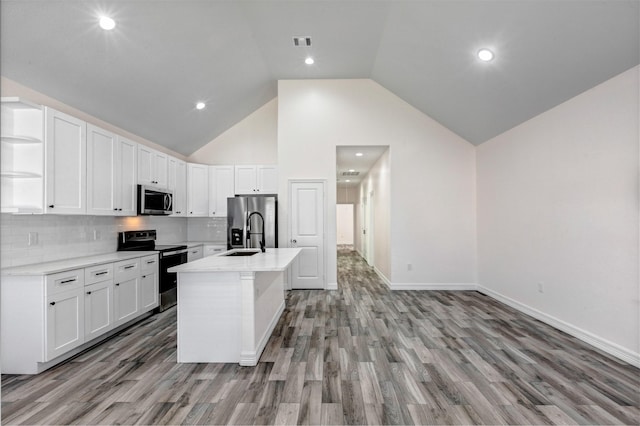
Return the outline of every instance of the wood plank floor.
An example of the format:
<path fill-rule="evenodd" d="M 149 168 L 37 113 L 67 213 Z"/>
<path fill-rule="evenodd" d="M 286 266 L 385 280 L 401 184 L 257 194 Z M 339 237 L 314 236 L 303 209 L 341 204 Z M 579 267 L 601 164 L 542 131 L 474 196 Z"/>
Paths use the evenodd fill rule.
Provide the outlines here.
<path fill-rule="evenodd" d="M 286 308 L 256 368 L 229 364 L 176 364 L 176 321 L 175 308 L 152 317 L 66 363 L 36 376 L 2 375 L 2 424 L 640 424 L 640 371 L 475 291 L 388 291 L 373 272 L 353 250 L 339 250 L 339 291 L 289 291 Z"/>

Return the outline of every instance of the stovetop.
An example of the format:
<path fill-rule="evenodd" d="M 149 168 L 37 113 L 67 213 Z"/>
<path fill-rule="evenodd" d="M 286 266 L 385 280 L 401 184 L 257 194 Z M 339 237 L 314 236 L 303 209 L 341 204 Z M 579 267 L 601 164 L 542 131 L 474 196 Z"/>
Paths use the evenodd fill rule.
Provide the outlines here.
<path fill-rule="evenodd" d="M 159 245 L 155 244 L 157 234 L 156 230 L 143 230 L 139 231 L 126 231 L 118 233 L 118 251 L 156 251 L 163 252 L 188 249 L 186 245 Z"/>

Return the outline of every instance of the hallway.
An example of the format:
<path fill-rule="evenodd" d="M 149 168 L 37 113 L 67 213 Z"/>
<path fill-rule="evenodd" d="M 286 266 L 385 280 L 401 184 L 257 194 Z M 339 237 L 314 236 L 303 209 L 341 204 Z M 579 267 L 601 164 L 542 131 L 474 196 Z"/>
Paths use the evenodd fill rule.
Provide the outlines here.
<path fill-rule="evenodd" d="M 640 420 L 640 370 L 624 365 L 569 336 L 474 291 L 390 291 L 353 249 L 338 249 L 338 291 L 300 290 L 288 292 L 287 306 L 256 368 L 229 364 L 176 364 L 176 316 L 174 308 L 143 321 L 120 335 L 66 363 L 35 377 L 2 375 L 2 424 L 453 424 L 547 424 L 570 423 L 597 424 L 637 424 Z"/>

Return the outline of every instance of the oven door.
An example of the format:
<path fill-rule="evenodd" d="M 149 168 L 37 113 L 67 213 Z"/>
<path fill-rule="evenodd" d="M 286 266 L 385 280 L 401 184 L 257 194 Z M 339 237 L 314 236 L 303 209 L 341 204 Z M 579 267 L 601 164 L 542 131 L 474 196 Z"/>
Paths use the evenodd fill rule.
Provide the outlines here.
<path fill-rule="evenodd" d="M 165 253 L 160 253 L 160 263 L 159 267 L 160 277 L 159 283 L 160 291 L 160 311 L 163 311 L 169 307 L 176 305 L 177 301 L 177 274 L 166 272 L 170 268 L 187 262 L 187 256 L 188 250 L 184 249 Z"/>

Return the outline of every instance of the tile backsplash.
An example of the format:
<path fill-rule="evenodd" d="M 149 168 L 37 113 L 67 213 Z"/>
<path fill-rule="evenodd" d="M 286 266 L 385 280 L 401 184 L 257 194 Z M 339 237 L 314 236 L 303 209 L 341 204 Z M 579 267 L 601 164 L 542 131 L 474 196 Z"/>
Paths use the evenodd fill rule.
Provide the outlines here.
<path fill-rule="evenodd" d="M 117 250 L 117 233 L 124 230 L 157 229 L 159 243 L 170 243 L 187 241 L 188 218 L 176 218 L 145 216 L 129 217 L 117 217 L 62 215 L 20 215 L 0 214 L 0 264 L 2 268 L 112 252 Z M 200 236 L 197 241 L 205 241 Z M 222 224 L 227 225 L 223 218 Z M 224 229 L 221 234 L 226 235 Z M 218 235 L 215 231 L 211 235 Z"/>
<path fill-rule="evenodd" d="M 226 235 L 227 217 L 211 217 L 209 218 L 189 218 L 187 228 L 188 241 L 207 241 L 221 243 L 226 243 L 227 239 Z"/>

